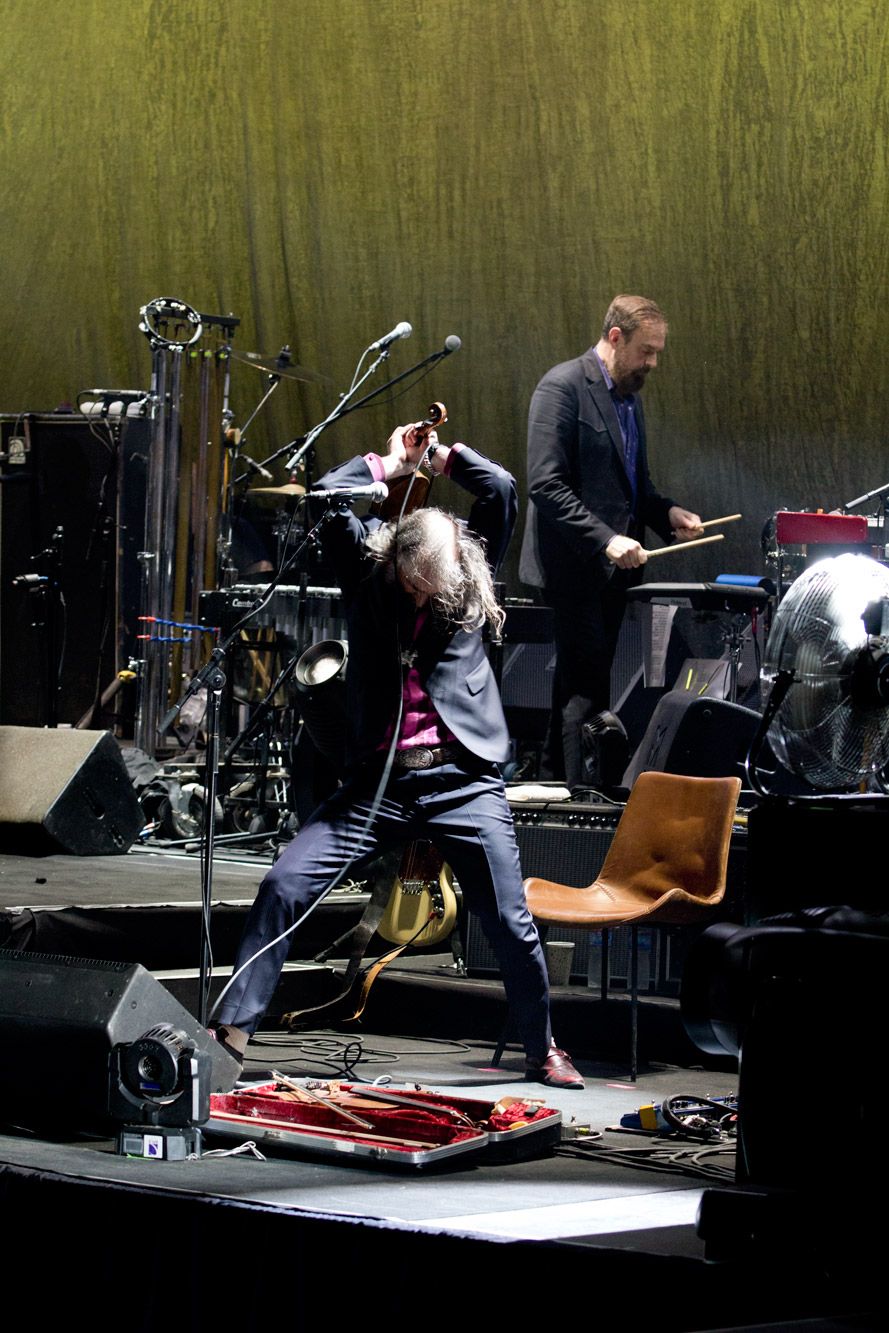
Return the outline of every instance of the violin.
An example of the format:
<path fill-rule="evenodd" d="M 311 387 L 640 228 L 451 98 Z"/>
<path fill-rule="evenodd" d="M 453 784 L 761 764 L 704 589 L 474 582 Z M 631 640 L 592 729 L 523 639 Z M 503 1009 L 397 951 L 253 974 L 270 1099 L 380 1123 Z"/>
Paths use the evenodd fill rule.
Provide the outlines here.
<path fill-rule="evenodd" d="M 385 521 L 396 520 L 402 512 L 402 506 L 407 488 L 411 487 L 405 514 L 425 505 L 434 475 L 426 469 L 426 459 L 425 454 L 415 472 L 399 478 L 390 483 L 388 497 L 372 507 L 372 511 Z M 447 420 L 447 409 L 442 402 L 434 402 L 429 406 L 426 417 L 417 427 L 417 443 L 425 441 L 431 433 Z"/>

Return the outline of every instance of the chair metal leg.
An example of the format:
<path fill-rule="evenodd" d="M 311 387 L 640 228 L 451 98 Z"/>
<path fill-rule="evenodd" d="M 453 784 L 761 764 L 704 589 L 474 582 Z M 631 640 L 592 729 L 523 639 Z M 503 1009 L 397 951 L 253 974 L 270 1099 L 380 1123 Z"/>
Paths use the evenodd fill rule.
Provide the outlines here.
<path fill-rule="evenodd" d="M 630 1081 L 636 1083 L 638 1074 L 638 930 L 634 924 L 631 928 L 631 1048 Z"/>
<path fill-rule="evenodd" d="M 610 935 L 607 927 L 601 931 L 602 938 L 601 959 L 600 994 L 600 998 L 603 1004 L 607 1001 L 609 976 L 609 945 Z"/>
<path fill-rule="evenodd" d="M 499 1067 L 505 1048 L 512 1033 L 512 1025 L 510 1017 L 508 1016 L 503 1028 L 492 1058 L 491 1063 L 492 1067 Z"/>

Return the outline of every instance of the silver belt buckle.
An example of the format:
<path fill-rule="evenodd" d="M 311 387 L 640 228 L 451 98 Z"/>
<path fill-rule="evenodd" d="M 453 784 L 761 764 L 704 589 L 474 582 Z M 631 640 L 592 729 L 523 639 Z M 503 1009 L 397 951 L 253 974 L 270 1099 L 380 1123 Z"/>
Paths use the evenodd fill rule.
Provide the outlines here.
<path fill-rule="evenodd" d="M 408 757 L 405 766 L 411 769 L 426 769 L 433 766 L 435 757 L 432 748 L 417 746 L 419 747 L 412 747 L 403 752 Z"/>

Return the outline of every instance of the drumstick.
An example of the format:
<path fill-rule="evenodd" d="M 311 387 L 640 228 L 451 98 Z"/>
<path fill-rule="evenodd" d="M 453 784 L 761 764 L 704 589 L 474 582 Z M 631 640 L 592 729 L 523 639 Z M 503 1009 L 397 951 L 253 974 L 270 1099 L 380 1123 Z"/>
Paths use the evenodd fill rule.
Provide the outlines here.
<path fill-rule="evenodd" d="M 646 553 L 649 559 L 666 554 L 688 549 L 689 548 L 720 541 L 724 539 L 724 534 L 717 534 L 711 536 L 684 542 L 678 542 L 673 545 L 646 551 Z"/>
<path fill-rule="evenodd" d="M 730 515 L 719 518 L 714 518 L 703 522 L 699 525 L 703 528 L 710 527 L 735 521 L 740 519 L 744 516 L 740 513 Z"/>

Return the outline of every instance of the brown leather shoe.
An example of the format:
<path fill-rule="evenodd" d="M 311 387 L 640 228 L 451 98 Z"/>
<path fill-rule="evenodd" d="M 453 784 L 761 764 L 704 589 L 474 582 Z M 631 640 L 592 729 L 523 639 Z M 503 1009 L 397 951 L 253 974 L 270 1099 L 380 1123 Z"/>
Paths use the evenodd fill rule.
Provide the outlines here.
<path fill-rule="evenodd" d="M 550 1087 L 566 1089 L 584 1089 L 584 1082 L 572 1063 L 570 1057 L 553 1043 L 546 1058 L 541 1066 L 527 1065 L 525 1074 L 526 1080 L 540 1082 Z"/>
<path fill-rule="evenodd" d="M 227 1030 L 224 1025 L 217 1027 L 209 1027 L 207 1030 L 210 1034 L 226 1052 L 231 1057 L 237 1062 L 239 1068 L 243 1069 L 244 1059 L 244 1055 L 226 1040 Z"/>

